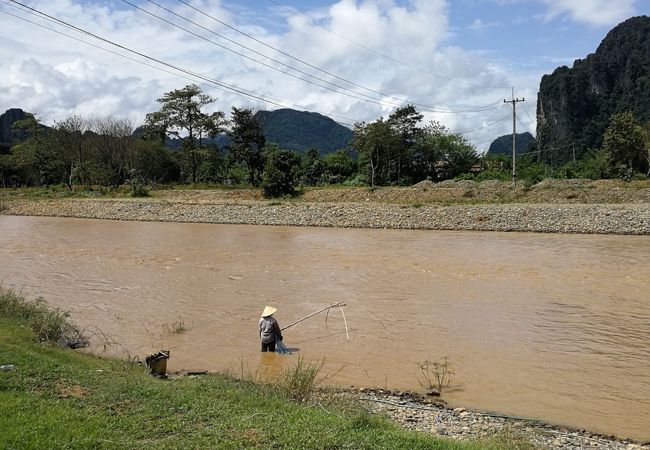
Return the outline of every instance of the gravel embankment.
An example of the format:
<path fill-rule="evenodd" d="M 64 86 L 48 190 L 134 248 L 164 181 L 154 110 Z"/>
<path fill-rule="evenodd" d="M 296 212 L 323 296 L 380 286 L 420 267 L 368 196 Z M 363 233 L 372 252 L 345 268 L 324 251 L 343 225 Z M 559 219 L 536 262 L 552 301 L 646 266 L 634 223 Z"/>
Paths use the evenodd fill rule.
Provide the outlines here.
<path fill-rule="evenodd" d="M 533 232 L 643 235 L 650 235 L 650 203 L 620 204 L 530 204 L 526 203 L 462 205 L 419 204 L 411 205 L 373 202 L 350 202 L 342 203 L 294 201 L 274 202 L 261 200 L 215 201 L 187 201 L 182 196 L 177 198 L 125 199 L 65 199 L 32 201 L 22 200 L 5 200 L 2 214 L 148 221 L 301 226 L 443 230 L 509 231 Z"/>
<path fill-rule="evenodd" d="M 379 389 L 361 389 L 358 395 L 373 411 L 383 413 L 406 428 L 434 434 L 458 440 L 473 440 L 486 438 L 507 432 L 512 436 L 522 437 L 541 449 L 584 450 L 642 450 L 650 449 L 650 442 L 637 442 L 627 439 L 620 439 L 610 436 L 557 426 L 534 420 L 468 410 L 461 408 L 450 409 L 438 404 L 439 400 L 427 398 L 414 393 L 392 392 Z"/>

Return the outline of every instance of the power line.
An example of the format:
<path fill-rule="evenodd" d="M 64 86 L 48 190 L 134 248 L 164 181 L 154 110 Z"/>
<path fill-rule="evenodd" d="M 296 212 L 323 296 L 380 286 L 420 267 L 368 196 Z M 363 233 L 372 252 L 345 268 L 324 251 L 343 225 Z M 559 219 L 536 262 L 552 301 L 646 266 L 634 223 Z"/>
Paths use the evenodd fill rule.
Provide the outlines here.
<path fill-rule="evenodd" d="M 76 26 L 36 9 L 15 0 L 7 0 L 10 2 L 18 5 L 32 13 L 48 21 L 53 22 L 80 33 L 87 35 L 138 56 L 170 68 L 176 71 L 181 72 L 221 88 L 265 103 L 284 108 L 288 105 L 311 112 L 316 112 L 284 101 L 285 105 L 269 99 L 262 95 L 239 87 L 222 82 L 218 80 L 209 78 L 186 69 L 174 65 L 129 48 Z M 137 62 L 142 63 L 150 67 L 159 68 L 125 56 L 114 52 L 110 52 Z M 352 126 L 352 124 L 343 122 L 338 122 L 348 126 Z M 6 14 L 16 16 L 5 11 L 0 11 Z M 67 35 L 55 30 L 51 30 L 60 34 Z M 352 119 L 345 119 L 354 122 Z M 29 22 L 27 19 L 22 19 Z M 171 73 L 165 70 L 163 71 Z M 79 39 L 71 38 L 77 40 Z"/>
<path fill-rule="evenodd" d="M 121 0 L 125 3 L 157 19 L 231 52 L 269 68 L 311 84 L 357 99 L 381 105 L 387 104 L 391 106 L 398 107 L 409 103 L 434 113 L 448 113 L 457 114 L 481 112 L 495 108 L 498 102 L 483 106 L 463 109 L 445 109 L 398 98 L 351 81 L 316 66 L 266 43 L 224 22 L 181 0 L 178 1 L 205 16 L 257 42 L 307 66 L 354 86 L 380 96 L 400 102 L 400 104 L 388 102 L 384 99 L 370 96 L 326 80 L 264 54 L 212 30 L 152 0 L 146 1 L 173 15 L 227 41 L 284 67 L 342 90 L 353 94 L 345 94 L 328 87 L 309 81 L 248 56 L 210 40 L 202 36 L 163 18 L 126 0 Z M 359 95 L 365 97 L 359 99 Z"/>
<path fill-rule="evenodd" d="M 507 115 L 493 122 L 483 125 L 480 127 L 475 128 L 467 130 L 459 131 L 454 131 L 451 133 L 456 134 L 467 134 L 479 131 L 487 128 L 494 125 L 502 122 L 510 118 L 510 114 Z"/>
<path fill-rule="evenodd" d="M 225 46 L 209 39 L 205 37 L 142 8 L 126 0 L 121 0 L 125 3 L 161 21 L 230 52 L 261 65 L 296 79 L 333 92 L 335 93 L 382 106 L 386 104 L 397 107 L 402 106 L 397 104 L 384 101 L 355 91 L 313 75 L 307 72 L 284 63 L 276 59 L 270 57 L 248 47 L 242 45 L 233 40 L 211 30 L 164 7 L 150 0 L 148 1 L 162 9 L 219 37 L 235 44 L 273 62 L 310 78 L 312 78 L 350 93 L 347 94 L 331 87 L 324 86 L 268 64 Z"/>
<path fill-rule="evenodd" d="M 543 149 L 538 149 L 533 151 L 518 153 L 518 156 L 532 154 L 539 154 L 557 150 L 567 149 L 573 147 L 573 144 L 568 144 L 562 146 L 554 147 Z"/>
<path fill-rule="evenodd" d="M 281 4 L 274 0 L 267 0 L 271 3 L 295 16 L 302 18 L 316 27 L 323 29 L 323 30 L 357 46 L 367 51 L 411 69 L 421 72 L 434 77 L 445 79 L 450 81 L 463 83 L 468 85 L 472 84 L 466 80 L 454 78 L 444 75 L 432 72 L 423 68 L 415 66 L 404 61 L 393 57 L 356 41 L 334 31 L 318 23 L 309 17 L 293 9 Z M 509 88 L 509 86 L 494 86 L 495 89 L 502 89 Z"/>
<path fill-rule="evenodd" d="M 301 106 L 293 104 L 284 100 L 275 99 L 271 97 L 214 79 L 210 78 L 137 51 L 98 35 L 24 4 L 15 0 L 4 0 L 7 5 L 26 13 L 31 14 L 47 21 L 91 37 L 155 63 L 170 68 L 176 73 L 165 69 L 105 48 L 67 34 L 2 10 L 0 11 L 8 15 L 91 46 L 143 65 L 192 81 L 198 79 L 224 90 L 282 108 L 289 107 L 315 112 Z M 337 122 L 350 127 L 356 120 L 334 115 L 330 116 L 343 118 L 346 122 L 339 121 Z M 501 119 L 495 122 L 480 127 L 475 130 L 483 129 L 500 122 L 505 119 Z M 468 133 L 474 130 L 466 130 L 458 133 Z M 175 72 L 180 72 L 194 78 L 181 75 Z M 19 6 L 10 5 L 9 2 Z"/>
<path fill-rule="evenodd" d="M 529 107 L 528 103 L 523 103 L 523 109 L 525 113 L 531 121 L 536 123 L 537 122 L 536 115 L 531 112 L 531 108 Z"/>

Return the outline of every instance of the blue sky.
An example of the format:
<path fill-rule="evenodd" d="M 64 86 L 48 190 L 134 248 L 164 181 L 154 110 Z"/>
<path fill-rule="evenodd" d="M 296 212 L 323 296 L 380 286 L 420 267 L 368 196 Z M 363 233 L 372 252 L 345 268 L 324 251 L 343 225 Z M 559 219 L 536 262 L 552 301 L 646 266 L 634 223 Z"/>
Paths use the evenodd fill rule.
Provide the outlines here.
<path fill-rule="evenodd" d="M 231 106 L 272 109 L 283 106 L 323 113 L 345 124 L 378 119 L 406 102 L 416 103 L 425 115 L 425 121 L 436 120 L 468 137 L 482 151 L 492 139 L 511 130 L 507 105 L 500 104 L 514 86 L 517 96 L 527 98 L 520 108 L 518 129 L 534 132 L 536 97 L 541 76 L 594 51 L 612 26 L 633 15 L 650 14 L 649 0 L 255 0 L 187 0 L 195 9 L 174 0 L 154 0 L 168 11 L 143 0 L 128 0 L 143 9 L 139 10 L 121 1 L 63 0 L 20 0 L 27 5 L 151 57 L 196 74 L 200 79 L 73 31 L 6 3 L 0 3 L 0 69 L 0 109 L 19 107 L 37 114 L 47 124 L 74 114 L 85 116 L 128 116 L 137 127 L 146 113 L 159 109 L 155 99 L 170 91 L 195 81 L 218 100 L 210 107 L 228 112 Z M 191 30 L 194 35 L 174 27 L 142 10 Z M 51 28 L 73 36 L 75 40 L 41 27 Z M 254 41 L 224 24 L 251 35 Z M 213 80 L 231 87 L 217 86 Z"/>

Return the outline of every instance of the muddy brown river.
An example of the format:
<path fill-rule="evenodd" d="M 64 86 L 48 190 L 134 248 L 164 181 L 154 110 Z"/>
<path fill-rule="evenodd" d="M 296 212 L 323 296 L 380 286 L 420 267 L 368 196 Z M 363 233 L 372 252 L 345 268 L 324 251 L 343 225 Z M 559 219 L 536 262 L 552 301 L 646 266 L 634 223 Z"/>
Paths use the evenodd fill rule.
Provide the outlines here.
<path fill-rule="evenodd" d="M 416 363 L 448 356 L 455 371 L 452 386 L 442 394 L 452 405 L 524 416 L 620 436 L 650 441 L 650 237 L 306 228 L 127 222 L 96 220 L 0 216 L 0 281 L 30 296 L 43 296 L 53 305 L 70 311 L 77 324 L 97 327 L 123 347 L 113 346 L 113 354 L 141 355 L 162 348 L 171 349 L 170 369 L 273 373 L 302 356 L 312 361 L 323 361 L 331 384 L 421 390 Z M 345 301 L 349 340 L 340 310 L 318 315 L 285 332 L 285 343 L 296 351 L 291 355 L 260 355 L 256 322 L 265 304 L 276 305 L 281 326 L 337 301 Z M 180 321 L 187 330 L 182 334 L 171 333 Z"/>

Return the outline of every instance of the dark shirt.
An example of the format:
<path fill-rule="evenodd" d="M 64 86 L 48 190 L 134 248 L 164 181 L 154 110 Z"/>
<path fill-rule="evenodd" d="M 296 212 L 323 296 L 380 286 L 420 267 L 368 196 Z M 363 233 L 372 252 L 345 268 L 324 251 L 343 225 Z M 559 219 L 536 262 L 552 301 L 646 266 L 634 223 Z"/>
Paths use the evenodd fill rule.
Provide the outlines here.
<path fill-rule="evenodd" d="M 276 319 L 271 316 L 266 317 L 262 317 L 259 321 L 259 325 L 261 342 L 267 344 L 276 341 L 276 335 L 279 340 L 282 336 L 281 331 L 278 323 Z"/>

